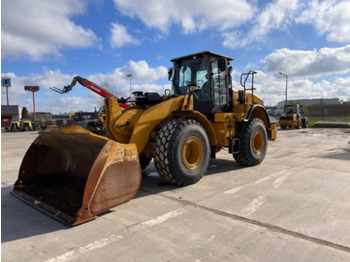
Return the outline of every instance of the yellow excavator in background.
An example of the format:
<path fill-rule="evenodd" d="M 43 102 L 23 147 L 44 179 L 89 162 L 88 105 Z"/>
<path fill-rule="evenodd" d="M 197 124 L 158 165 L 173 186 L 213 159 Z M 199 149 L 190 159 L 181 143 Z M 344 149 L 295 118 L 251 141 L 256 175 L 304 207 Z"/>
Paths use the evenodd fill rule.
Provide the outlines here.
<path fill-rule="evenodd" d="M 119 99 L 113 95 L 104 99 L 105 114 L 104 127 L 107 133 L 107 137 L 96 135 L 78 126 L 52 127 L 39 133 L 38 137 L 29 148 L 20 167 L 19 176 L 12 191 L 14 195 L 43 211 L 71 225 L 76 225 L 95 218 L 99 214 L 132 198 L 137 192 L 141 182 L 141 169 L 145 168 L 153 158 L 157 172 L 164 180 L 175 185 L 184 186 L 196 183 L 207 171 L 210 159 L 215 157 L 222 148 L 226 148 L 239 165 L 250 166 L 261 164 L 266 154 L 268 140 L 276 140 L 276 124 L 269 116 L 264 108 L 262 99 L 254 94 L 254 71 L 242 74 L 240 80 L 242 88 L 233 88 L 231 78 L 232 68 L 229 64 L 232 58 L 207 51 L 172 59 L 173 68 L 169 69 L 169 79 L 172 83 L 171 90 L 166 90 L 164 95 L 152 92 L 134 92 L 134 105 L 122 110 L 119 103 L 127 103 L 131 98 Z M 70 92 L 76 81 L 64 88 L 61 93 Z M 87 79 L 79 78 L 82 82 Z M 252 83 L 249 88 L 247 82 Z"/>

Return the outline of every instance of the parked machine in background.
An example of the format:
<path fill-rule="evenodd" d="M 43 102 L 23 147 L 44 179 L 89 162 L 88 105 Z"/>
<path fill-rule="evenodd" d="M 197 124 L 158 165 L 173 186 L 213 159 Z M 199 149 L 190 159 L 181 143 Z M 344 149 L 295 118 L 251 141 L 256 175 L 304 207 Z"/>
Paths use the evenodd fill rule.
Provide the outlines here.
<path fill-rule="evenodd" d="M 34 120 L 32 124 L 33 125 L 33 129 L 37 131 L 42 130 L 42 125 L 43 127 L 42 122 L 41 120 Z"/>
<path fill-rule="evenodd" d="M 12 132 L 20 131 L 20 122 L 18 121 L 12 121 L 10 124 L 9 131 Z"/>
<path fill-rule="evenodd" d="M 122 110 L 119 103 L 127 103 L 129 99 L 119 99 L 113 95 L 104 100 L 105 113 L 104 128 L 107 133 L 107 137 L 96 135 L 81 127 L 76 126 L 54 127 L 40 133 L 28 150 L 24 158 L 12 193 L 21 199 L 71 225 L 76 225 L 95 218 L 100 213 L 131 199 L 138 191 L 141 181 L 141 168 L 145 168 L 153 158 L 157 173 L 169 183 L 181 186 L 193 184 L 200 180 L 207 171 L 210 159 L 216 157 L 216 153 L 225 148 L 241 166 L 252 166 L 260 164 L 266 156 L 268 140 L 276 140 L 276 124 L 272 122 L 263 105 L 263 100 L 254 94 L 254 77 L 257 72 L 251 71 L 241 75 L 241 88 L 232 87 L 232 69 L 230 62 L 232 58 L 207 51 L 198 53 L 172 59 L 173 67 L 169 71 L 169 78 L 172 84 L 171 90 L 165 90 L 164 96 L 154 92 L 135 92 L 135 105 Z M 63 94 L 70 91 L 73 83 L 62 90 L 55 90 Z"/>
<path fill-rule="evenodd" d="M 55 119 L 54 121 L 54 125 L 60 126 L 64 126 L 65 124 L 65 123 L 64 119 Z"/>
<path fill-rule="evenodd" d="M 33 129 L 32 122 L 29 120 L 24 120 L 20 122 L 20 130 L 23 131 L 33 131 Z"/>
<path fill-rule="evenodd" d="M 308 126 L 308 121 L 307 117 L 302 117 L 301 106 L 298 104 L 294 104 L 290 105 L 286 105 L 285 107 L 285 111 L 280 117 L 279 124 L 281 128 L 281 129 L 292 128 L 300 129 L 301 128 L 307 128 Z"/>

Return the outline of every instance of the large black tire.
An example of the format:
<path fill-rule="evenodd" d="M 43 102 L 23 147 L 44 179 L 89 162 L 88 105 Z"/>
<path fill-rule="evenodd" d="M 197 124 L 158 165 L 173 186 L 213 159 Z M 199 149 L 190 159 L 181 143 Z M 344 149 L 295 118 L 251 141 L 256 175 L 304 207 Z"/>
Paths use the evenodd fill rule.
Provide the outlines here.
<path fill-rule="evenodd" d="M 258 118 L 254 118 L 244 127 L 240 131 L 240 140 L 241 144 L 239 153 L 233 155 L 235 160 L 241 165 L 248 166 L 253 166 L 257 165 L 261 163 L 265 157 L 267 149 L 267 134 L 265 126 L 262 120 Z"/>
<path fill-rule="evenodd" d="M 164 125 L 158 133 L 154 145 L 154 163 L 157 171 L 164 180 L 169 183 L 183 186 L 195 183 L 206 173 L 209 164 L 210 156 L 210 151 L 209 140 L 206 132 L 200 123 L 191 119 L 175 119 Z"/>
<path fill-rule="evenodd" d="M 302 121 L 302 128 L 308 128 L 308 119 L 307 118 L 303 118 Z"/>

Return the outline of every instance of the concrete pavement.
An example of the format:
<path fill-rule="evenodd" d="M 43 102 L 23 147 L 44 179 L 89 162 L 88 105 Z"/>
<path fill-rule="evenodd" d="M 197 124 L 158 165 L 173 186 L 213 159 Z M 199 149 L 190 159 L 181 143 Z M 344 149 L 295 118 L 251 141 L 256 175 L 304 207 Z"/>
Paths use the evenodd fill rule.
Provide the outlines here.
<path fill-rule="evenodd" d="M 23 203 L 9 194 L 18 172 L 21 161 L 27 149 L 36 136 L 37 132 L 21 133 L 2 133 L 2 226 L 2 261 L 220 261 L 350 261 L 350 129 L 312 129 L 305 130 L 279 130 L 277 142 L 270 142 L 266 158 L 260 166 L 245 168 L 240 167 L 226 151 L 219 152 L 216 160 L 212 160 L 207 175 L 196 184 L 185 187 L 178 187 L 166 184 L 157 174 L 152 163 L 144 170 L 141 188 L 135 198 L 125 204 L 114 208 L 91 222 L 75 227 L 68 227 L 43 214 Z"/>

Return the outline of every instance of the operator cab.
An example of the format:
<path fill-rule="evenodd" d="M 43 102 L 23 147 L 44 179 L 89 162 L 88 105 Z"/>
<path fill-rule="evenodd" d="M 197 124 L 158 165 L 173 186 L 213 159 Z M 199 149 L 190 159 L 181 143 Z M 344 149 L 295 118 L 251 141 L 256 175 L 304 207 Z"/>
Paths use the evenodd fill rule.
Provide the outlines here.
<path fill-rule="evenodd" d="M 300 105 L 298 104 L 292 104 L 290 105 L 286 105 L 285 108 L 285 114 L 295 114 L 299 117 L 301 114 Z"/>
<path fill-rule="evenodd" d="M 194 109 L 205 114 L 210 114 L 218 112 L 227 112 L 231 107 L 230 91 L 232 87 L 232 81 L 231 77 L 232 69 L 228 62 L 234 59 L 232 58 L 207 51 L 193 54 L 177 58 L 172 59 L 174 67 L 169 70 L 169 78 L 172 82 L 171 95 L 184 95 L 192 92 L 194 99 Z"/>

